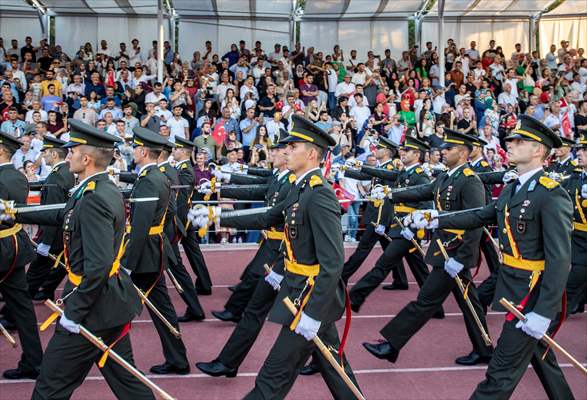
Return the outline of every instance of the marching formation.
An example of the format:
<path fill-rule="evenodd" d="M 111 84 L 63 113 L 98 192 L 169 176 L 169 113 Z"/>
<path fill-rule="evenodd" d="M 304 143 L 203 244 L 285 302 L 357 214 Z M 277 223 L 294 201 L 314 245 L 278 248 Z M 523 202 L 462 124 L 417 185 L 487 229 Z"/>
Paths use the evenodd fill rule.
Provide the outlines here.
<path fill-rule="evenodd" d="M 470 399 L 508 399 L 531 364 L 550 399 L 575 399 L 556 359 L 562 356 L 587 376 L 585 367 L 557 343 L 555 336 L 568 314 L 584 306 L 587 289 L 587 136 L 582 136 L 577 143 L 567 140 L 534 118 L 523 115 L 507 140 L 509 158 L 515 169 L 494 173 L 482 157 L 483 138 L 445 128 L 441 153 L 447 168 L 428 175 L 422 165 L 429 144 L 408 135 L 400 145 L 380 136 L 376 152 L 378 167 L 347 162 L 341 170 L 345 177 L 373 183 L 365 213 L 365 230 L 353 255 L 345 262 L 340 203 L 322 167 L 329 149 L 337 142 L 313 122 L 294 114 L 290 131 L 282 131 L 269 153 L 272 169 L 249 168 L 239 173 L 214 170 L 212 180 L 196 184 L 191 159 L 196 144 L 179 136 L 173 144 L 159 134 L 140 127 L 133 129 L 132 150 L 138 174 L 120 172 L 110 166 L 119 138 L 72 119 L 69 142 L 46 136 L 43 145 L 43 159 L 53 169 L 41 187 L 41 206 L 26 206 L 29 184 L 10 162 L 22 142 L 8 134 L 0 133 L 0 287 L 4 319 L 16 327 L 23 353 L 17 368 L 3 372 L 6 379 L 36 379 L 32 399 L 67 399 L 82 383 L 95 363 L 118 399 L 173 398 L 134 366 L 130 323 L 146 306 L 161 341 L 162 363 L 149 368 L 152 374 L 189 374 L 190 367 L 179 323 L 204 320 L 205 313 L 197 297 L 212 293 L 212 283 L 197 238 L 211 226 L 263 231 L 260 245 L 222 310 L 212 312 L 218 320 L 236 322 L 234 331 L 215 359 L 195 364 L 205 375 L 235 377 L 267 319 L 282 326 L 246 399 L 284 399 L 299 375 L 321 374 L 334 399 L 365 399 L 344 350 L 353 312 L 358 314 L 367 297 L 392 273 L 395 283 L 386 289 L 401 290 L 407 286 L 404 258 L 418 284 L 420 293 L 380 330 L 383 341 L 362 344 L 367 352 L 394 364 L 411 339 L 431 318 L 444 319 L 443 304 L 451 292 L 461 310 L 471 350 L 454 361 L 462 365 L 489 364 L 484 381 L 479 383 Z M 41 295 L 53 312 L 38 328 L 44 331 L 55 322 L 55 332 L 43 353 L 32 301 Z M 378 241 L 384 251 L 370 270 L 348 289 L 349 278 L 357 271 Z M 211 197 L 264 202 L 263 207 L 240 210 L 222 208 L 222 201 L 210 201 Z M 501 332 L 489 332 L 485 317 L 488 308 L 507 312 Z M 187 308 L 179 318 L 167 290 L 167 278 L 179 293 Z M 474 281 L 483 257 L 491 273 L 478 287 Z M 197 278 L 194 284 L 181 259 L 180 243 Z M 23 228 L 23 223 L 40 226 L 34 242 Z M 490 186 L 498 182 L 506 185 L 497 198 L 492 200 Z M 554 149 L 558 161 L 544 169 L 545 161 Z M 66 284 L 60 299 L 51 301 L 64 278 Z M 133 185 L 130 190 L 119 190 L 114 179 Z M 335 323 L 345 316 L 345 326 L 340 335 Z M 0 325 L 4 338 L 14 341 L 10 333 Z M 574 148 L 578 164 L 568 161 Z"/>

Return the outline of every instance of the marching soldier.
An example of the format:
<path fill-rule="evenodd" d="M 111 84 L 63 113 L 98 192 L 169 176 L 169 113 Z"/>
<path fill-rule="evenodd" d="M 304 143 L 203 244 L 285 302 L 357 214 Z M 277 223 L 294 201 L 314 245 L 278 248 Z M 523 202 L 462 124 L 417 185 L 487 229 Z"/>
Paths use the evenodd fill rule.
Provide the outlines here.
<path fill-rule="evenodd" d="M 584 307 L 585 296 L 587 293 L 587 134 L 583 134 L 576 145 L 578 166 L 569 179 L 565 181 L 563 185 L 569 194 L 574 206 L 574 218 L 573 222 L 571 270 L 569 275 L 566 289 L 567 299 L 567 313 L 573 313 L 579 311 Z"/>
<path fill-rule="evenodd" d="M 561 136 L 562 146 L 554 149 L 554 153 L 555 159 L 553 162 L 546 170 L 562 176 L 567 176 L 573 173 L 577 166 L 577 161 L 573 159 L 571 151 L 575 143 L 573 140 L 562 137 Z M 561 179 L 551 174 L 551 178 L 555 179 L 560 181 Z"/>
<path fill-rule="evenodd" d="M 546 334 L 556 330 L 560 322 L 562 298 L 571 264 L 571 238 L 573 215 L 572 203 L 566 191 L 555 181 L 547 176 L 542 166 L 552 149 L 562 146 L 560 137 L 542 123 L 523 114 L 515 129 L 507 138 L 509 158 L 516 163 L 519 178 L 504 189 L 496 202 L 478 211 L 472 211 L 458 215 L 439 217 L 435 210 L 430 213 L 432 218 L 430 222 L 422 218 L 422 214 L 413 216 L 415 226 L 444 229 L 460 228 L 473 229 L 490 224 L 497 224 L 499 228 L 499 239 L 503 254 L 493 306 L 495 311 L 505 311 L 498 300 L 503 297 L 512 302 L 525 314 L 526 321 L 517 321 L 513 315 L 508 314 L 495 350 L 486 373 L 486 379 L 478 385 L 470 399 L 505 399 L 510 397 L 531 362 L 550 399 L 570 399 L 574 398 L 554 355 L 540 339 Z"/>
<path fill-rule="evenodd" d="M 0 253 L 3 259 L 0 268 L 0 293 L 3 297 L 10 316 L 16 325 L 23 352 L 17 368 L 4 371 L 3 377 L 7 379 L 34 379 L 38 377 L 43 354 L 38 332 L 36 317 L 30 295 L 27 290 L 25 267 L 34 257 L 34 250 L 28 236 L 20 224 L 13 224 L 8 217 L 2 214 L 4 206 L 0 200 Z M 13 201 L 18 204 L 26 204 L 28 193 L 28 183 L 23 174 L 16 170 L 11 162 L 12 156 L 20 147 L 23 143 L 11 135 L 0 131 L 0 199 L 4 201 Z"/>
<path fill-rule="evenodd" d="M 283 240 L 283 226 L 278 226 L 262 231 L 263 239 L 259 248 L 254 257 L 246 267 L 241 276 L 241 280 L 226 303 L 223 311 L 212 311 L 213 315 L 220 320 L 238 322 L 251 298 L 259 281 L 265 275 L 264 264 L 273 265 L 279 256 L 281 244 Z M 270 156 L 275 154 L 277 158 L 273 159 L 275 170 L 265 185 L 248 185 L 244 186 L 228 185 L 221 186 L 217 192 L 223 197 L 244 200 L 264 200 L 267 207 L 272 207 L 288 193 L 291 186 L 289 179 L 290 174 L 285 163 L 285 158 L 281 154 L 285 145 L 278 142 L 270 151 Z M 282 138 L 287 137 L 287 133 L 284 129 L 281 133 Z"/>
<path fill-rule="evenodd" d="M 382 235 L 390 224 L 393 214 L 393 208 L 389 201 L 384 199 L 374 201 L 367 204 L 363 217 L 365 224 L 365 230 L 354 252 L 345 263 L 342 276 L 345 283 L 358 270 L 378 241 L 384 251 L 389 243 Z M 378 142 L 376 156 L 380 166 L 377 169 L 364 166 L 358 171 L 351 169 L 346 169 L 344 173 L 344 177 L 360 180 L 371 180 L 372 188 L 380 184 L 393 185 L 399 174 L 393 165 L 393 156 L 397 149 L 396 145 L 385 137 L 381 136 Z M 394 280 L 394 289 L 407 289 L 407 280 L 401 283 L 399 278 Z M 390 180 L 382 180 L 380 173 L 377 177 L 378 170 L 386 170 L 391 172 L 385 176 L 389 176 Z M 403 268 L 398 265 L 393 267 L 394 275 Z"/>
<path fill-rule="evenodd" d="M 36 300 L 54 299 L 55 290 L 65 276 L 67 271 L 54 265 L 54 261 L 49 258 L 49 254 L 62 255 L 63 249 L 63 232 L 60 227 L 52 226 L 39 226 L 37 257 L 30 265 L 26 277 L 30 296 Z M 62 148 L 65 142 L 50 136 L 45 136 L 43 140 L 42 155 L 47 165 L 51 166 L 52 168 L 41 189 L 41 205 L 65 203 L 69 200 L 69 191 L 75 184 L 75 176 L 70 172 L 69 162 L 65 161 L 68 149 Z M 38 291 L 42 285 L 42 291 Z"/>
<path fill-rule="evenodd" d="M 140 168 L 137 179 L 133 186 L 131 197 L 157 197 L 158 201 L 132 203 L 130 211 L 130 225 L 128 229 L 126 248 L 121 263 L 124 268 L 130 271 L 133 282 L 140 288 L 167 320 L 179 331 L 177 315 L 168 294 L 163 273 L 167 263 L 167 257 L 164 251 L 167 239 L 164 233 L 166 210 L 169 204 L 170 190 L 169 181 L 157 166 L 157 160 L 161 151 L 168 141 L 156 133 L 144 128 L 134 128 L 133 155 L 136 165 Z M 187 374 L 190 370 L 185 347 L 181 339 L 173 336 L 167 327 L 149 309 L 153 322 L 161 340 L 165 360 L 163 364 L 151 367 L 150 372 L 157 374 Z"/>
<path fill-rule="evenodd" d="M 198 362 L 195 366 L 207 375 L 235 377 L 238 369 L 253 345 L 276 298 L 280 282 L 283 278 L 284 272 L 283 252 L 279 250 L 283 239 L 283 222 L 266 230 L 267 239 L 264 239 L 259 250 L 247 268 L 259 268 L 263 271 L 263 263 L 273 267 L 271 273 L 265 277 L 263 272 L 259 273 L 254 290 L 243 311 L 241 319 L 217 358 L 210 362 Z M 265 193 L 267 207 L 273 207 L 285 199 L 291 188 L 291 180 L 295 180 L 286 165 L 285 144 L 278 142 L 270 148 L 270 156 L 277 175 L 272 179 L 273 184 L 267 187 L 256 185 L 255 189 L 261 187 Z M 229 189 L 230 197 L 253 198 L 256 190 L 252 187 L 237 189 Z M 244 272 L 243 283 L 251 279 L 253 274 Z M 241 291 L 241 283 L 235 288 L 235 294 Z M 235 226 L 239 221 L 235 218 L 233 222 Z M 235 227 L 246 228 L 249 226 L 243 225 Z M 265 246 L 269 251 L 261 251 Z M 226 189 L 221 187 L 223 194 Z M 258 262 L 262 265 L 254 265 Z M 281 135 L 283 139 L 286 135 Z"/>
<path fill-rule="evenodd" d="M 411 240 L 418 239 L 409 228 L 402 229 L 397 223 L 392 223 L 388 234 L 393 240 L 385 249 L 373 268 L 356 283 L 350 292 L 350 300 L 353 311 L 358 312 L 368 295 L 379 286 L 394 266 L 401 264 L 404 257 L 412 257 L 409 264 L 414 276 L 421 287 L 429 274 L 428 268 L 424 262 L 423 257 L 416 250 Z M 420 166 L 420 162 L 423 157 L 423 153 L 430 148 L 427 144 L 417 139 L 408 136 L 399 152 L 404 168 L 398 178 L 398 187 L 407 187 L 429 183 L 429 179 Z M 396 216 L 404 216 L 417 209 L 428 208 L 432 205 L 431 201 L 395 204 L 394 209 Z"/>
<path fill-rule="evenodd" d="M 457 275 L 469 285 L 468 296 L 486 331 L 487 327 L 480 302 L 469 270 L 476 267 L 479 260 L 479 245 L 482 233 L 482 229 L 464 230 L 435 230 L 425 259 L 432 267 L 432 271 L 420 291 L 417 300 L 409 303 L 379 332 L 387 339 L 379 344 L 363 343 L 364 347 L 377 358 L 395 362 L 401 350 L 418 330 L 422 328 L 440 307 L 447 297 L 452 292 L 463 314 L 468 335 L 474 349 L 468 356 L 460 357 L 455 362 L 470 365 L 489 361 L 492 350 L 491 346 L 486 345 L 462 294 L 457 287 L 454 279 Z M 456 131 L 445 129 L 443 156 L 449 170 L 441 175 L 431 184 L 408 191 L 391 194 L 394 203 L 433 200 L 438 210 L 454 211 L 485 205 L 484 189 L 480 180 L 468 166 L 467 161 L 476 138 Z M 445 261 L 438 247 L 437 239 L 441 240 L 450 258 Z"/>
<path fill-rule="evenodd" d="M 61 225 L 63 230 L 64 252 L 68 278 L 63 294 L 65 308 L 46 350 L 41 369 L 32 397 L 36 399 L 70 398 L 74 390 L 82 384 L 93 364 L 102 359 L 106 362 L 100 370 L 118 399 L 154 399 L 152 392 L 120 365 L 107 358 L 100 350 L 79 334 L 81 325 L 99 337 L 128 362 L 133 363 L 132 349 L 128 333 L 130 321 L 141 312 L 141 303 L 126 272 L 121 271 L 120 259 L 122 254 L 125 220 L 123 199 L 116 187 L 109 181 L 106 169 L 112 158 L 114 144 L 121 141 L 118 137 L 104 133 L 83 123 L 71 120 L 70 140 L 65 146 L 71 148 L 70 171 L 78 175 L 80 181 L 63 209 L 16 214 L 16 222 Z M 36 332 L 36 326 L 27 328 L 27 332 Z"/>
<path fill-rule="evenodd" d="M 318 335 L 327 345 L 338 346 L 339 340 L 334 322 L 341 318 L 345 305 L 345 287 L 341 277 L 344 257 L 339 203 L 330 187 L 326 186 L 319 167 L 324 151 L 336 143 L 330 136 L 304 118 L 294 115 L 292 119 L 293 125 L 290 135 L 283 141 L 288 143 L 287 154 L 288 169 L 297 176 L 295 184 L 285 200 L 268 210 L 248 210 L 245 217 L 242 211 L 236 211 L 241 216 L 231 217 L 228 211 L 224 217 L 218 207 L 214 211 L 221 224 L 231 226 L 237 219 L 253 228 L 265 228 L 285 223 L 285 277 L 272 283 L 281 288 L 269 316 L 270 321 L 283 325 L 272 349 L 258 375 L 254 389 L 244 398 L 249 399 L 283 399 L 291 388 L 300 370 L 316 348 L 311 340 Z M 320 356 L 320 370 L 335 398 L 353 398 L 353 394 L 326 360 Z M 209 222 L 209 209 L 194 209 L 190 215 L 197 225 L 202 226 Z M 300 308 L 295 318 L 282 302 L 285 297 L 292 299 Z M 343 357 L 345 371 L 351 380 L 355 380 L 349 365 Z"/>
<path fill-rule="evenodd" d="M 496 248 L 493 242 L 493 238 L 488 235 L 489 230 L 483 232 L 481 240 L 480 247 L 488 267 L 491 275 L 480 284 L 478 288 L 479 297 L 484 309 L 491 304 L 493 297 L 495 288 L 497 269 L 500 263 Z M 488 143 L 483 139 L 479 137 L 475 143 L 474 141 L 470 159 L 470 165 L 472 170 L 477 174 L 485 175 L 493 171 L 488 162 L 483 157 L 483 146 Z M 492 200 L 492 190 L 493 184 L 485 184 L 485 204 L 489 204 Z"/>
<path fill-rule="evenodd" d="M 194 172 L 191 163 L 190 158 L 195 146 L 193 142 L 183 138 L 179 137 L 176 140 L 176 147 L 173 152 L 173 156 L 176 161 L 176 167 L 179 173 L 179 179 L 180 185 L 190 186 L 188 187 L 179 189 L 177 199 L 177 213 L 179 220 L 186 228 L 186 235 L 182 235 L 181 242 L 191 267 L 197 278 L 195 284 L 196 290 L 198 295 L 210 295 L 212 291 L 212 282 L 202 253 L 197 240 L 197 233 L 193 226 L 188 223 L 187 214 L 192 206 L 191 202 L 194 191 Z M 182 318 L 182 322 L 188 321 L 195 318 L 187 313 Z M 180 261 L 179 254 L 176 255 Z"/>
<path fill-rule="evenodd" d="M 178 242 L 182 236 L 186 235 L 185 228 L 177 216 L 177 206 L 178 188 L 172 188 L 168 207 L 165 222 L 164 232 L 168 239 L 167 243 L 172 246 L 164 251 L 168 257 L 169 263 L 168 267 L 180 285 L 183 291 L 180 296 L 187 306 L 184 316 L 178 318 L 178 322 L 201 321 L 205 319 L 205 313 L 198 299 L 197 293 L 193 282 L 185 267 L 182 262 L 178 246 Z M 160 170 L 168 179 L 171 186 L 180 186 L 179 171 L 170 163 L 169 158 L 176 145 L 168 141 L 161 151 L 158 160 L 158 166 Z"/>

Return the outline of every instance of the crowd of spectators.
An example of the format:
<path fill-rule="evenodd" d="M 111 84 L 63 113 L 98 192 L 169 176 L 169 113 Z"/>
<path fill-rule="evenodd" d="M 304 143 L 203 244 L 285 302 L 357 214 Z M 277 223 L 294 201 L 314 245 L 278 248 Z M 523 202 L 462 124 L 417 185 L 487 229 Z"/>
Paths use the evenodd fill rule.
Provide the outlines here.
<path fill-rule="evenodd" d="M 198 149 L 193 158 L 197 176 L 206 176 L 206 163 L 213 161 L 227 171 L 241 170 L 240 165 L 267 166 L 268 149 L 278 138 L 280 129 L 290 129 L 293 113 L 306 116 L 335 138 L 337 143 L 329 155 L 335 164 L 354 158 L 376 166 L 376 144 L 379 136 L 384 135 L 399 145 L 406 135 L 415 135 L 429 143 L 432 149 L 426 157 L 425 169 L 443 168 L 439 148 L 445 127 L 483 136 L 488 143 L 484 150 L 486 160 L 498 170 L 508 165 L 503 139 L 515 127 L 519 113 L 530 114 L 564 136 L 575 137 L 587 129 L 587 60 L 582 49 L 572 49 L 566 41 L 551 46 L 549 53 L 528 52 L 518 43 L 513 54 L 505 54 L 494 40 L 487 49 L 478 49 L 475 41 L 462 48 L 451 38 L 444 45 L 445 75 L 440 77 L 439 50 L 429 41 L 422 50 L 415 46 L 399 54 L 368 52 L 364 55 L 335 46 L 330 52 L 296 44 L 293 48 L 277 44 L 268 49 L 258 40 L 251 49 L 244 40 L 217 54 L 208 40 L 190 59 L 181 59 L 168 42 L 164 43 L 164 80 L 157 81 L 157 41 L 146 49 L 137 37 L 129 45 L 121 42 L 116 50 L 103 39 L 97 49 L 87 42 L 74 54 L 66 54 L 59 45 L 51 46 L 43 39 L 35 46 L 30 37 L 26 37 L 23 45 L 15 38 L 6 43 L 0 37 L 0 130 L 21 138 L 24 144 L 14 157 L 14 162 L 31 180 L 42 179 L 48 172 L 39 154 L 43 136 L 49 134 L 67 140 L 69 119 L 74 118 L 119 136 L 125 140 L 116 153 L 116 167 L 125 170 L 134 169 L 130 144 L 133 128 L 139 125 L 158 132 L 173 142 L 177 136 L 194 139 Z M 369 183 L 340 178 L 338 184 L 357 201 L 369 192 Z M 358 205 L 350 206 L 345 223 L 348 241 L 356 240 Z"/>

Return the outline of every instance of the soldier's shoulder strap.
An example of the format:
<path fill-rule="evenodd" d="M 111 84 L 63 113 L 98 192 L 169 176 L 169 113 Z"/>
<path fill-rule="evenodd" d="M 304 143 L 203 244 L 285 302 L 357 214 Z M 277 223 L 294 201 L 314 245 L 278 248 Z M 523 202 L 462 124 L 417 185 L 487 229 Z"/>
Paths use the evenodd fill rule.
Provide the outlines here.
<path fill-rule="evenodd" d="M 320 176 L 316 175 L 315 175 L 311 177 L 309 183 L 310 187 L 312 188 L 323 185 L 323 180 Z"/>
<path fill-rule="evenodd" d="M 475 174 L 475 172 L 470 168 L 465 168 L 463 171 L 463 175 L 467 176 L 465 177 L 474 176 Z"/>
<path fill-rule="evenodd" d="M 539 183 L 547 189 L 550 190 L 552 190 L 558 186 L 559 186 L 559 182 L 555 181 L 555 180 L 550 178 L 547 176 L 541 176 L 539 179 Z"/>

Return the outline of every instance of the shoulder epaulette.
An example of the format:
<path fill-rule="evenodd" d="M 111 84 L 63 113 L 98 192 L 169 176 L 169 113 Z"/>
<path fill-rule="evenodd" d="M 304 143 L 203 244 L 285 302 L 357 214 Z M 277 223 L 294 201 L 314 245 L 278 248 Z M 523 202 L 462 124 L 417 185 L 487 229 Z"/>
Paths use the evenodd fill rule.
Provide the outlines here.
<path fill-rule="evenodd" d="M 386 167 L 387 170 L 393 170 L 394 168 L 392 164 L 390 162 Z"/>
<path fill-rule="evenodd" d="M 310 182 L 309 183 L 312 188 L 316 186 L 324 184 L 322 178 L 316 175 L 315 175 L 310 178 Z"/>
<path fill-rule="evenodd" d="M 554 189 L 555 187 L 559 186 L 559 183 L 556 181 L 546 176 L 541 176 L 539 179 L 539 183 L 543 186 L 550 190 Z"/>
<path fill-rule="evenodd" d="M 573 172 L 578 173 L 582 173 L 583 171 L 583 169 L 579 167 L 580 168 L 575 168 L 573 171 Z"/>
<path fill-rule="evenodd" d="M 489 163 L 487 161 L 483 160 L 482 160 L 480 164 L 481 166 L 485 168 L 488 167 L 489 167 Z"/>
<path fill-rule="evenodd" d="M 148 171 L 146 169 L 144 170 L 143 170 L 139 176 L 139 177 L 143 177 L 147 175 Z"/>
<path fill-rule="evenodd" d="M 165 166 L 160 166 L 159 169 L 161 172 L 165 172 L 166 171 Z"/>
<path fill-rule="evenodd" d="M 288 178 L 288 180 L 290 184 L 294 184 L 297 178 L 295 174 L 290 174 Z"/>
<path fill-rule="evenodd" d="M 415 172 L 418 174 L 422 174 L 424 172 L 422 168 L 420 167 L 416 167 Z"/>
<path fill-rule="evenodd" d="M 573 159 L 574 160 L 571 160 L 570 164 L 574 166 L 577 166 L 578 165 L 577 160 Z"/>
<path fill-rule="evenodd" d="M 96 185 L 95 181 L 90 181 L 85 187 L 83 190 L 82 194 L 83 194 L 95 191 Z"/>
<path fill-rule="evenodd" d="M 473 170 L 469 168 L 465 168 L 463 171 L 463 174 L 468 177 L 468 176 L 472 176 L 476 174 L 474 172 Z"/>
<path fill-rule="evenodd" d="M 181 165 L 181 169 L 184 170 L 182 169 L 187 169 L 188 167 L 186 163 L 185 163 Z"/>

